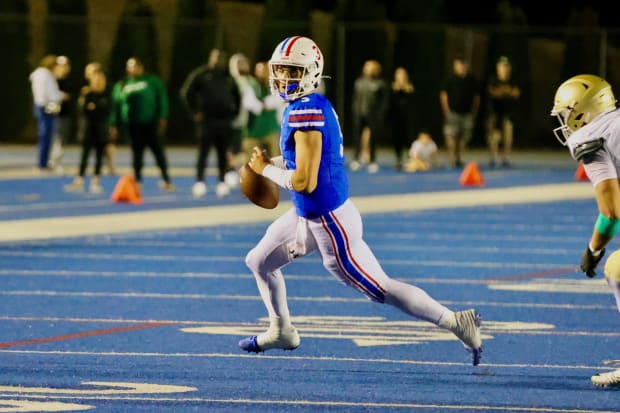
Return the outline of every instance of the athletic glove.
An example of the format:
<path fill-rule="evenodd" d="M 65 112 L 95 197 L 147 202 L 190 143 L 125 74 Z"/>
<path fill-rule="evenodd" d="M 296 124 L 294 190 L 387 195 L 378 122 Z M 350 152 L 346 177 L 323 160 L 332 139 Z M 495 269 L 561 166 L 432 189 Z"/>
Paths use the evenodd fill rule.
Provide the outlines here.
<path fill-rule="evenodd" d="M 595 269 L 598 264 L 603 257 L 605 253 L 605 248 L 601 249 L 599 254 L 596 256 L 594 256 L 588 244 L 585 249 L 582 255 L 581 261 L 580 268 L 587 276 L 591 278 L 596 275 Z"/>

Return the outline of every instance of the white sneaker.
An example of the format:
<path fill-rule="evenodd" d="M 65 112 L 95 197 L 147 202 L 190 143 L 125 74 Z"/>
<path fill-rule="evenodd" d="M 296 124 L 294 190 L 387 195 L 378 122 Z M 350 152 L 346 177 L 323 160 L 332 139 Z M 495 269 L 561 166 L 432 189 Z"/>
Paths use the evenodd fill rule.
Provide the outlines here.
<path fill-rule="evenodd" d="M 231 188 L 237 188 L 240 184 L 240 179 L 239 174 L 238 172 L 233 170 L 226 173 L 224 177 L 224 182 Z"/>
<path fill-rule="evenodd" d="M 99 194 L 103 193 L 103 188 L 100 184 L 96 183 L 91 183 L 89 187 L 89 192 L 92 194 Z"/>
<path fill-rule="evenodd" d="M 159 183 L 159 187 L 166 192 L 171 192 L 171 193 L 176 191 L 176 186 L 171 182 L 166 182 L 162 180 Z"/>
<path fill-rule="evenodd" d="M 379 170 L 379 166 L 378 164 L 373 162 L 368 165 L 368 172 L 371 173 L 377 173 Z"/>
<path fill-rule="evenodd" d="M 352 171 L 358 171 L 361 167 L 360 161 L 354 160 L 349 163 L 349 166 Z"/>
<path fill-rule="evenodd" d="M 84 188 L 84 184 L 83 181 L 75 181 L 70 184 L 68 184 L 63 187 L 65 192 L 83 192 Z"/>
<path fill-rule="evenodd" d="M 218 198 L 220 198 L 226 196 L 230 194 L 230 187 L 224 182 L 219 182 L 216 187 L 216 194 Z"/>
<path fill-rule="evenodd" d="M 207 192 L 207 187 L 205 183 L 203 182 L 195 182 L 192 187 L 192 193 L 193 197 L 197 199 L 201 198 L 205 196 Z"/>
<path fill-rule="evenodd" d="M 609 372 L 597 374 L 591 377 L 591 380 L 594 385 L 601 387 L 620 387 L 620 369 Z"/>

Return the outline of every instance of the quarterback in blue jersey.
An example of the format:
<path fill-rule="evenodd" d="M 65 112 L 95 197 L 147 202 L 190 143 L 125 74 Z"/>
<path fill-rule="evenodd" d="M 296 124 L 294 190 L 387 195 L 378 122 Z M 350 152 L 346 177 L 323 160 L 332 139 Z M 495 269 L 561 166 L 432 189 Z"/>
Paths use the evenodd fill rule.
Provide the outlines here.
<path fill-rule="evenodd" d="M 452 331 L 472 353 L 474 366 L 479 363 L 482 343 L 480 331 L 480 318 L 474 309 L 454 312 L 439 303 L 418 287 L 393 279 L 386 274 L 363 238 L 363 228 L 360 213 L 349 198 L 344 155 L 343 138 L 337 115 L 329 100 L 317 92 L 323 69 L 323 55 L 314 41 L 306 37 L 295 36 L 284 39 L 276 48 L 269 62 L 271 91 L 288 103 L 282 118 L 280 144 L 281 156 L 269 159 L 264 151 L 255 147 L 249 164 L 251 168 L 289 191 L 294 206 L 271 224 L 262 239 L 246 256 L 246 263 L 255 277 L 259 291 L 269 315 L 270 323 L 267 332 L 240 340 L 239 346 L 247 352 L 259 352 L 271 349 L 294 349 L 300 345 L 300 337 L 292 322 L 287 302 L 285 282 L 281 271 L 282 267 L 314 251 L 318 251 L 327 270 L 345 284 L 357 289 L 374 302 L 389 304 L 412 316 Z"/>

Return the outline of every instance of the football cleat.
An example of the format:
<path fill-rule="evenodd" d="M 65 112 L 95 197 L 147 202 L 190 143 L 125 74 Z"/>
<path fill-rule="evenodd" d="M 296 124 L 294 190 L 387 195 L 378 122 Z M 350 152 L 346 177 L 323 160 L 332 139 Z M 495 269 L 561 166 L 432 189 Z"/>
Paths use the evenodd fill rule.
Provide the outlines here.
<path fill-rule="evenodd" d="M 481 321 L 480 319 L 480 315 L 476 313 L 474 309 L 464 311 L 456 312 L 455 311 L 456 325 L 451 331 L 463 342 L 463 344 L 472 354 L 472 361 L 474 366 L 478 365 L 480 362 L 482 350 L 482 342 L 480 330 Z"/>
<path fill-rule="evenodd" d="M 597 374 L 591 377 L 591 380 L 594 385 L 601 387 L 620 388 L 620 369 L 609 372 Z"/>
<path fill-rule="evenodd" d="M 263 351 L 260 347 L 257 342 L 257 336 L 252 336 L 247 338 L 240 340 L 238 344 L 241 349 L 245 351 L 250 352 L 258 353 Z"/>

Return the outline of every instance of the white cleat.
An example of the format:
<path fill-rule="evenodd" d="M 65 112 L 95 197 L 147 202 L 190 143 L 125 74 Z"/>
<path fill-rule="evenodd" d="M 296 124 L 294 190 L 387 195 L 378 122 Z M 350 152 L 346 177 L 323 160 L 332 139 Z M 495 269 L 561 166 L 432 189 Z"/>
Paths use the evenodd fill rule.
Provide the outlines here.
<path fill-rule="evenodd" d="M 594 385 L 601 387 L 620 388 L 620 369 L 609 372 L 597 374 L 591 377 L 591 380 Z"/>
<path fill-rule="evenodd" d="M 295 327 L 291 327 L 277 332 L 268 331 L 257 336 L 252 336 L 239 341 L 239 347 L 244 350 L 250 352 L 262 352 L 271 349 L 293 350 L 299 346 L 300 342 L 300 337 Z"/>
<path fill-rule="evenodd" d="M 472 352 L 473 360 L 473 365 L 479 365 L 482 349 L 482 342 L 480 330 L 480 317 L 473 308 L 469 310 L 455 312 L 456 326 L 451 330 L 462 342 L 465 347 Z"/>

